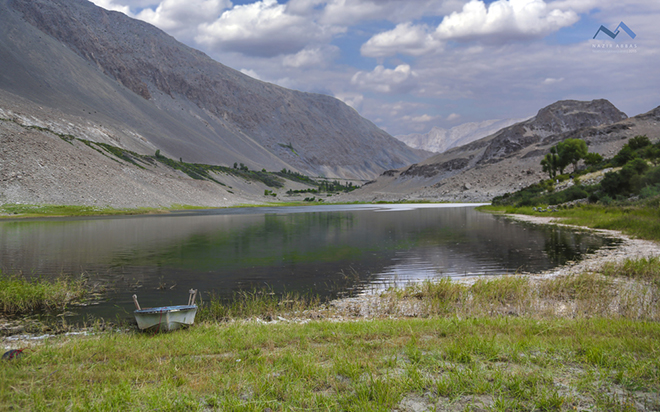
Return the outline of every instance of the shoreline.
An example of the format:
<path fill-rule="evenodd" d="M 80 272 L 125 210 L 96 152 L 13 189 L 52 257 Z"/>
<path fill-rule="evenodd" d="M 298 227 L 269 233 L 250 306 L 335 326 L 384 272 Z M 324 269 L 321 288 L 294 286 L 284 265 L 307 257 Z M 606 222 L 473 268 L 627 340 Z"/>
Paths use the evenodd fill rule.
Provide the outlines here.
<path fill-rule="evenodd" d="M 629 236 L 617 230 L 597 229 L 584 226 L 569 225 L 561 222 L 561 218 L 557 217 L 534 216 L 517 214 L 504 214 L 507 218 L 523 222 L 541 225 L 554 225 L 573 229 L 590 231 L 620 240 L 621 244 L 611 248 L 601 248 L 594 252 L 587 255 L 579 261 L 537 274 L 525 274 L 534 278 L 546 278 L 558 276 L 564 276 L 584 272 L 595 272 L 606 263 L 618 263 L 627 259 L 650 258 L 648 257 L 660 256 L 660 242 L 635 238 Z"/>
<path fill-rule="evenodd" d="M 634 238 L 615 230 L 595 229 L 583 226 L 570 225 L 561 223 L 561 218 L 548 216 L 535 216 L 516 214 L 503 214 L 506 218 L 522 222 L 540 225 L 554 225 L 579 230 L 586 230 L 618 239 L 621 243 L 612 247 L 602 248 L 586 255 L 580 261 L 568 263 L 552 269 L 537 273 L 523 273 L 519 275 L 534 281 L 540 281 L 586 273 L 598 273 L 604 264 L 619 263 L 627 259 L 649 258 L 660 256 L 660 242 Z M 339 298 L 331 301 L 322 307 L 288 319 L 281 318 L 280 321 L 297 323 L 315 320 L 342 321 L 353 321 L 366 320 L 386 315 L 383 311 L 381 301 L 386 299 L 381 296 L 385 290 L 369 290 L 357 296 Z M 6 349 L 14 349 L 16 345 L 37 344 L 40 340 L 37 334 L 17 330 L 17 332 L 8 334 L 0 339 Z M 451 278 L 452 282 L 469 286 L 481 280 L 484 276 L 470 276 Z M 394 318 L 412 317 L 417 316 L 417 311 L 411 307 L 397 314 L 389 313 L 387 317 Z M 81 327 L 67 330 L 64 335 L 75 334 L 85 334 L 89 327 Z M 63 334 L 59 333 L 51 334 L 45 331 L 40 337 L 53 337 Z M 503 275 L 488 276 L 489 281 L 513 275 Z M 251 322 L 255 319 L 233 320 L 240 322 Z M 279 323 L 278 321 L 264 322 L 257 318 L 260 323 Z M 403 290 L 407 285 L 402 285 L 397 288 Z M 7 328 L 12 322 L 4 324 Z M 25 322 L 31 321 L 27 318 Z"/>

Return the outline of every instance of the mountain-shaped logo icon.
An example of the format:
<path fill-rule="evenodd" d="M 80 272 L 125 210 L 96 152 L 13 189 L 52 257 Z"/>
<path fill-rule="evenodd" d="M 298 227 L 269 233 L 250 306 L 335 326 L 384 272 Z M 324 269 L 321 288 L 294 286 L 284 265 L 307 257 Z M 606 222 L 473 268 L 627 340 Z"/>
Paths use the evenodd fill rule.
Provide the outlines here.
<path fill-rule="evenodd" d="M 619 28 L 624 31 L 633 39 L 637 36 L 624 22 L 620 22 L 616 29 L 613 31 L 611 31 L 602 24 L 592 39 L 595 39 L 598 34 L 602 31 L 604 33 L 612 39 L 615 39 L 620 32 Z"/>

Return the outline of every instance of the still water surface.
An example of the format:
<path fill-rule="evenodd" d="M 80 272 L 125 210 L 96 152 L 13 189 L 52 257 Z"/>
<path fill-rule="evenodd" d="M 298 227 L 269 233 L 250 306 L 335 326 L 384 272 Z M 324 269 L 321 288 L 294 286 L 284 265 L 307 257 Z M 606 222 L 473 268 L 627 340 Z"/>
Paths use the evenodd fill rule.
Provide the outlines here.
<path fill-rule="evenodd" d="M 51 277 L 62 273 L 77 275 L 84 273 L 94 282 L 100 281 L 114 288 L 106 302 L 76 311 L 85 315 L 109 316 L 118 311 L 132 312 L 131 294 L 137 293 L 143 307 L 187 303 L 187 289 L 196 288 L 207 297 L 211 292 L 229 298 L 235 290 L 269 287 L 276 292 L 311 292 L 330 298 L 340 290 L 373 288 L 444 276 L 486 275 L 546 270 L 579 258 L 584 254 L 613 244 L 613 240 L 556 227 L 526 225 L 474 210 L 474 205 L 422 204 L 418 205 L 331 205 L 299 207 L 220 209 L 145 216 L 42 219 L 38 220 L 0 221 L 0 267 L 4 272 Z"/>

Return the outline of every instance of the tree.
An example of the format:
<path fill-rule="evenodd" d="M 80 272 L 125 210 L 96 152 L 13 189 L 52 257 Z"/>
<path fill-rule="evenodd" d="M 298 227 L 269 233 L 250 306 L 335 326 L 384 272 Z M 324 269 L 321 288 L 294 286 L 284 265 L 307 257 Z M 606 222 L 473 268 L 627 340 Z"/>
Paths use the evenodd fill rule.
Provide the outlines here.
<path fill-rule="evenodd" d="M 550 178 L 553 179 L 555 178 L 558 167 L 558 161 L 559 159 L 557 154 L 557 150 L 555 146 L 550 148 L 550 153 L 547 154 L 541 162 L 542 168 L 543 171 L 548 173 Z"/>
<path fill-rule="evenodd" d="M 647 146 L 643 151 L 643 157 L 652 161 L 654 165 L 657 165 L 660 160 L 660 144 L 658 144 L 651 146 Z"/>
<path fill-rule="evenodd" d="M 596 153 L 587 153 L 587 154 L 584 159 L 585 160 L 585 164 L 590 165 L 596 165 L 602 162 L 603 158 L 600 154 Z"/>
<path fill-rule="evenodd" d="M 638 157 L 638 155 L 627 143 L 613 158 L 613 162 L 615 166 L 623 166 L 632 160 Z"/>
<path fill-rule="evenodd" d="M 572 164 L 574 168 L 574 172 L 577 171 L 579 161 L 585 158 L 588 152 L 587 146 L 585 141 L 580 139 L 567 139 L 557 144 L 557 153 L 559 157 L 559 168 L 563 175 L 563 169 L 570 164 Z"/>
<path fill-rule="evenodd" d="M 651 145 L 651 143 L 649 139 L 646 135 L 639 135 L 630 139 L 628 143 L 627 144 L 631 149 L 635 150 L 643 148 L 647 146 Z"/>

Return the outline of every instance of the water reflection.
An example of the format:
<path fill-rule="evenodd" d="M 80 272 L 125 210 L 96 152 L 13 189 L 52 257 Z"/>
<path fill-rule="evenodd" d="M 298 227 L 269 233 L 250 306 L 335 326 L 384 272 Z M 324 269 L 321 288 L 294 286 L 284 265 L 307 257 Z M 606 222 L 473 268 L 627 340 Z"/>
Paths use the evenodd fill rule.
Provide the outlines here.
<path fill-rule="evenodd" d="M 16 271 L 43 276 L 86 273 L 95 281 L 108 282 L 116 287 L 116 293 L 104 304 L 86 311 L 102 316 L 118 307 L 131 308 L 130 295 L 137 290 L 143 306 L 183 303 L 190 287 L 227 296 L 237 289 L 270 286 L 276 291 L 311 291 L 322 296 L 334 294 L 336 285 L 345 285 L 346 274 L 361 274 L 361 287 L 435 277 L 509 273 L 550 269 L 612 242 L 588 233 L 577 233 L 558 228 L 525 225 L 476 211 L 471 207 L 448 207 L 444 205 L 324 206 L 305 208 L 235 209 L 165 215 L 111 218 L 53 219 L 0 222 L 0 265 L 4 271 Z"/>

